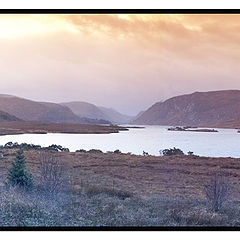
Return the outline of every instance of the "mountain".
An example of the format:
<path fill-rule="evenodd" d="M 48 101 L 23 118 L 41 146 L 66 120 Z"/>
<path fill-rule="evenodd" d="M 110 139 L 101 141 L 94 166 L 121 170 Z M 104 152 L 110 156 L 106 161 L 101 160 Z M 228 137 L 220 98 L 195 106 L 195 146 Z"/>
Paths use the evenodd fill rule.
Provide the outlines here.
<path fill-rule="evenodd" d="M 213 126 L 225 124 L 229 121 L 235 122 L 235 120 L 240 118 L 240 90 L 224 90 L 222 91 L 198 92 L 190 94 L 183 95 L 174 97 L 167 100 L 163 102 L 156 103 L 148 109 L 139 117 L 132 123 L 136 124 L 163 125 L 179 125 L 202 126 Z"/>
<path fill-rule="evenodd" d="M 27 121 L 49 122 L 60 123 L 103 123 L 94 119 L 81 118 L 72 112 L 68 107 L 60 105 L 60 104 L 44 102 L 38 102 L 14 96 L 1 94 L 0 97 L 0 110 L 5 112 L 11 115 L 13 115 L 20 119 Z"/>
<path fill-rule="evenodd" d="M 210 124 L 209 127 L 224 128 L 233 128 L 240 129 L 240 117 L 234 119 L 232 119 L 225 121 L 220 122 L 211 126 Z"/>
<path fill-rule="evenodd" d="M 61 105 L 66 106 L 71 109 L 74 113 L 80 117 L 83 117 L 95 119 L 106 119 L 106 117 L 104 113 L 96 106 L 93 104 L 92 104 L 85 102 L 70 102 L 66 103 L 61 103 Z"/>
<path fill-rule="evenodd" d="M 5 121 L 22 121 L 22 120 L 14 116 L 2 111 L 0 111 L 0 122 Z"/>
<path fill-rule="evenodd" d="M 61 103 L 61 105 L 69 107 L 73 112 L 75 114 L 82 118 L 84 117 L 94 119 L 109 121 L 115 124 L 120 124 L 129 123 L 132 117 L 122 114 L 113 109 L 109 108 L 101 107 L 85 102 L 68 102 L 66 103 Z"/>
<path fill-rule="evenodd" d="M 130 123 L 132 123 L 142 115 L 145 111 L 140 111 L 136 116 L 132 118 Z"/>
<path fill-rule="evenodd" d="M 113 123 L 121 124 L 125 124 L 129 123 L 132 119 L 134 117 L 122 114 L 111 108 L 102 107 L 98 107 L 103 113 L 106 117 L 106 119 L 107 119 Z"/>

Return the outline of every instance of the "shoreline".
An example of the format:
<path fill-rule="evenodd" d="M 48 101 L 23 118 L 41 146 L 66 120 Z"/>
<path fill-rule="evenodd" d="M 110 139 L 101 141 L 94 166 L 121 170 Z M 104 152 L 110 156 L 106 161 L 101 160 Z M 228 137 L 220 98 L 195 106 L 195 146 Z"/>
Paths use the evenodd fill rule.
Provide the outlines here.
<path fill-rule="evenodd" d="M 234 126 L 218 125 L 202 125 L 200 126 L 192 126 L 189 128 L 206 128 L 211 129 L 215 128 L 224 129 L 229 129 L 240 130 L 240 125 L 238 126 Z M 188 126 L 189 125 L 185 125 L 171 124 L 173 125 L 169 124 L 132 124 L 138 126 L 140 127 L 138 128 L 140 128 L 144 127 L 143 128 L 147 126 L 160 126 L 170 128 L 168 127 L 173 127 L 177 126 L 182 127 Z"/>
<path fill-rule="evenodd" d="M 116 125 L 108 125 L 110 126 L 102 125 L 81 124 L 69 123 L 52 123 L 30 122 L 17 122 L 13 121 L 15 122 L 0 122 L 0 136 L 12 135 L 29 134 L 40 134 L 55 133 L 78 134 L 103 134 L 118 133 L 121 131 L 128 131 L 129 129 L 125 127 L 123 127 Z"/>
<path fill-rule="evenodd" d="M 46 134 L 50 133 L 69 134 L 105 134 L 118 133 L 122 131 L 128 131 L 131 129 L 144 129 L 148 126 L 160 126 L 164 127 L 166 126 L 168 131 L 174 131 L 197 132 L 219 132 L 214 128 L 239 130 L 240 128 L 224 127 L 202 126 L 198 126 L 190 127 L 180 126 L 176 127 L 167 125 L 158 125 L 153 124 L 147 125 L 132 125 L 130 124 L 125 126 L 119 125 L 103 125 L 89 124 L 67 123 L 53 123 L 33 122 L 19 121 L 21 122 L 15 121 L 10 122 L 6 121 L 2 121 L 4 122 L 0 122 L 0 136 L 14 135 L 29 134 Z"/>

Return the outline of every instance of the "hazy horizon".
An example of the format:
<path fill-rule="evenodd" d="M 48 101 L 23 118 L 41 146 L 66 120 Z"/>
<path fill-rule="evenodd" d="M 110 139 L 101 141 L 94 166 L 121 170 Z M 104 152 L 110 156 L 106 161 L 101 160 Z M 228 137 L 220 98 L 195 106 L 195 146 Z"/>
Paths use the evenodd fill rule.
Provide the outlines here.
<path fill-rule="evenodd" d="M 186 94 L 198 91 L 204 91 L 240 89 L 240 81 L 238 80 L 240 55 L 239 45 L 240 41 L 240 15 L 222 14 L 160 14 L 152 15 L 148 14 L 130 15 L 121 14 L 63 15 L 45 14 L 27 15 L 6 15 L 0 15 L 0 46 L 1 56 L 0 61 L 1 93 L 13 95 L 37 101 L 61 102 L 82 101 L 105 107 L 113 108 L 122 113 L 130 115 L 135 115 L 155 103 L 177 95 Z"/>
<path fill-rule="evenodd" d="M 135 114 L 130 114 L 120 111 L 117 109 L 113 107 L 103 106 L 105 105 L 100 105 L 96 104 L 96 103 L 79 100 L 77 100 L 71 101 L 73 100 L 66 101 L 56 102 L 49 100 L 49 101 L 45 99 L 35 99 L 27 97 L 16 95 L 5 93 L 0 93 L 0 96 L 6 95 L 13 96 L 26 99 L 28 100 L 40 102 L 50 102 L 58 104 L 74 102 L 83 102 L 95 105 L 95 106 L 100 107 L 112 108 L 112 109 L 117 111 L 122 114 L 126 114 L 126 115 L 134 117 L 136 116 L 143 111 L 145 111 L 151 107 L 153 105 L 158 102 L 163 102 L 173 97 L 179 96 L 182 95 L 192 94 L 195 92 L 199 92 L 201 91 L 194 91 L 194 92 L 184 93 L 178 95 L 170 96 L 169 98 L 163 99 L 159 101 L 157 101 L 153 103 L 144 109 L 143 109 L 139 111 Z M 217 90 L 205 91 L 203 92 L 220 91 L 233 91 L 235 90 L 240 91 L 240 89 L 220 89 L 222 90 L 216 89 Z"/>

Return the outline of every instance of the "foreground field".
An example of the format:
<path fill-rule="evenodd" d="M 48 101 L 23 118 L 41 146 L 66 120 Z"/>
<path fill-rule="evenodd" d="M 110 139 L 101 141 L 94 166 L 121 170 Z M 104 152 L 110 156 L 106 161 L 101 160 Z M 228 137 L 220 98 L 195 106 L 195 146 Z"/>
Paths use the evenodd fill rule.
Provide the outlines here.
<path fill-rule="evenodd" d="M 24 122 L 12 121 L 14 122 L 3 121 L 2 123 L 1 121 L 0 131 L 0 135 L 22 134 L 27 133 L 41 134 L 52 133 L 58 133 L 91 134 L 97 134 L 116 133 L 120 131 L 129 130 L 123 127 L 113 125 L 113 126 L 96 125 L 90 124 L 81 124 L 59 123 L 50 123 L 28 122 Z"/>
<path fill-rule="evenodd" d="M 36 189 L 30 193 L 24 193 L 16 189 L 6 190 L 4 186 L 7 174 L 7 169 L 10 167 L 17 149 L 3 149 L 4 156 L 0 164 L 2 191 L 0 197 L 1 211 L 1 225 L 46 226 L 148 226 L 235 226 L 240 225 L 239 215 L 240 211 L 239 194 L 240 186 L 239 179 L 240 159 L 226 158 L 212 158 L 192 156 L 166 156 L 162 157 L 144 156 L 116 153 L 103 153 L 95 151 L 85 152 L 62 152 L 29 150 L 24 152 L 28 168 L 33 174 L 36 185 L 41 182 L 41 164 L 43 160 L 49 159 L 63 168 L 65 182 L 63 188 L 54 194 L 49 191 L 43 193 Z M 219 174 L 224 178 L 230 189 L 226 201 L 218 213 L 209 210 L 204 187 L 215 174 Z"/>

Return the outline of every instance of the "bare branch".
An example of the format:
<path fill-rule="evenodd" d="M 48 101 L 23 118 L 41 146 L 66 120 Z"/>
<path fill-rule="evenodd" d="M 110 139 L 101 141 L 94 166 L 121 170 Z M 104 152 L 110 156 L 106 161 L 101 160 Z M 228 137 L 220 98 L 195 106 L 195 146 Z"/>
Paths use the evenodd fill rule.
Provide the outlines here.
<path fill-rule="evenodd" d="M 53 154 L 46 152 L 41 152 L 40 155 L 40 184 L 43 188 L 44 189 L 52 193 L 59 191 L 63 186 L 65 182 L 63 165 L 61 163 Z"/>
<path fill-rule="evenodd" d="M 221 208 L 223 204 L 227 199 L 229 191 L 230 190 L 229 187 L 224 180 L 220 175 L 215 174 L 210 180 L 208 184 L 204 187 L 206 197 L 210 206 L 213 211 L 218 212 Z"/>

